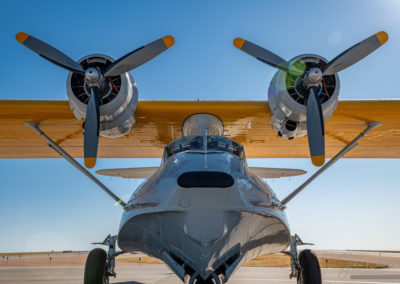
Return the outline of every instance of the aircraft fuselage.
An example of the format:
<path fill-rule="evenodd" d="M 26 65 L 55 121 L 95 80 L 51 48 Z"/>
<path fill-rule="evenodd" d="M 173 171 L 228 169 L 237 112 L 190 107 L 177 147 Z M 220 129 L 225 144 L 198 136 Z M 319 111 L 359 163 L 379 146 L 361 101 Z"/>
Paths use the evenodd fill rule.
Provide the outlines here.
<path fill-rule="evenodd" d="M 244 155 L 243 147 L 228 138 L 214 135 L 202 136 L 193 135 L 181 138 L 167 145 L 162 165 L 159 170 L 143 182 L 127 204 L 127 208 L 122 217 L 118 239 L 118 245 L 125 252 L 141 251 L 162 260 L 184 281 L 189 277 L 200 277 L 206 279 L 221 274 L 226 282 L 234 270 L 247 260 L 264 253 L 278 253 L 286 249 L 290 241 L 290 234 L 286 216 L 276 196 L 267 185 L 248 169 Z"/>

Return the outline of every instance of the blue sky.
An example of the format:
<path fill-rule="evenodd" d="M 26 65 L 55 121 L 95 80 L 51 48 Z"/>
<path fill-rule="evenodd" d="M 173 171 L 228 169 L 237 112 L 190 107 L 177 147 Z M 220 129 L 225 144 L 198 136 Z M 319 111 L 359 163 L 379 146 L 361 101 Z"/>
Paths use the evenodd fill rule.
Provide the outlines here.
<path fill-rule="evenodd" d="M 341 82 L 340 100 L 358 99 L 398 98 L 398 76 L 400 36 L 400 2 L 383 0 L 327 1 L 162 1 L 3 1 L 0 13 L 1 40 L 0 67 L 1 99 L 66 99 L 65 83 L 67 72 L 49 63 L 22 46 L 13 37 L 22 30 L 55 46 L 76 60 L 90 53 L 104 53 L 117 58 L 142 45 L 169 34 L 175 36 L 175 45 L 165 53 L 132 72 L 139 88 L 139 100 L 266 100 L 269 83 L 276 70 L 245 55 L 233 47 L 232 40 L 239 36 L 255 42 L 288 59 L 303 53 L 315 53 L 330 59 L 355 43 L 380 30 L 389 32 L 389 42 L 369 57 L 339 74 Z M 0 168 L 2 175 L 0 207 L 0 251 L 26 251 L 60 249 L 91 249 L 90 242 L 102 240 L 108 233 L 117 233 L 121 210 L 112 200 L 63 159 L 30 159 L 26 160 L 0 160 Z M 297 233 L 306 241 L 316 243 L 316 248 L 355 249 L 400 249 L 398 241 L 400 233 L 399 219 L 400 179 L 398 172 L 400 161 L 396 159 L 345 159 L 340 161 L 289 204 L 287 212 L 292 231 Z M 273 180 L 269 183 L 281 199 L 316 170 L 308 159 L 254 159 L 248 161 L 250 165 L 302 168 L 308 171 L 307 175 L 287 179 Z M 160 159 L 99 159 L 95 169 L 122 167 L 157 166 Z M 103 182 L 126 200 L 141 181 L 99 177 Z"/>

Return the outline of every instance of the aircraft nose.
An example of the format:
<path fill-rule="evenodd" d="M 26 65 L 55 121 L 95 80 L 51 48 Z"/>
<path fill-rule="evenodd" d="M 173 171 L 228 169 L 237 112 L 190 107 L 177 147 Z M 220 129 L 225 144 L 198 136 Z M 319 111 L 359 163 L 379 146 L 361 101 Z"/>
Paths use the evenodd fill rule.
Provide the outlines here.
<path fill-rule="evenodd" d="M 209 247 L 217 241 L 226 235 L 228 231 L 228 227 L 225 219 L 223 214 L 218 214 L 212 210 L 208 211 L 197 215 L 195 212 L 187 214 L 183 229 L 185 234 L 196 243 L 205 248 Z"/>
<path fill-rule="evenodd" d="M 228 234 L 229 226 L 225 217 L 225 214 L 217 213 L 213 210 L 209 210 L 206 212 L 192 212 L 187 214 L 183 227 L 183 230 L 186 236 L 191 242 L 196 244 L 196 250 L 192 247 L 191 251 L 186 253 L 191 254 L 192 261 L 196 264 L 198 272 L 202 277 L 206 278 L 213 270 L 212 264 L 213 265 L 225 243 L 221 240 Z"/>

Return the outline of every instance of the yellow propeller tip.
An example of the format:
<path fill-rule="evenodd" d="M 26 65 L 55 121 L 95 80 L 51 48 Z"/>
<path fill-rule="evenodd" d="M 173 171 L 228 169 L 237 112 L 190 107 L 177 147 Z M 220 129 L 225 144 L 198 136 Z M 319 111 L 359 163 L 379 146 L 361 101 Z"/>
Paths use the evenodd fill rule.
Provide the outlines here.
<path fill-rule="evenodd" d="M 316 156 L 313 156 L 311 157 L 313 165 L 317 166 L 318 167 L 322 166 L 324 164 L 325 160 L 325 155 L 320 155 Z"/>
<path fill-rule="evenodd" d="M 380 42 L 381 44 L 382 45 L 387 42 L 389 37 L 387 33 L 385 31 L 381 31 L 377 33 L 376 36 Z"/>
<path fill-rule="evenodd" d="M 84 162 L 86 167 L 89 168 L 93 168 L 95 166 L 96 162 L 96 158 L 84 158 Z"/>
<path fill-rule="evenodd" d="M 23 32 L 18 32 L 20 33 L 17 33 L 15 37 L 17 38 L 15 39 L 21 43 L 23 43 L 29 36 L 29 35 Z"/>
<path fill-rule="evenodd" d="M 239 49 L 241 49 L 243 45 L 245 42 L 245 40 L 241 38 L 237 37 L 239 38 L 235 38 L 233 42 L 233 45 Z"/>
<path fill-rule="evenodd" d="M 172 36 L 167 36 L 163 37 L 163 40 L 165 44 L 168 47 L 166 48 L 170 48 L 173 44 L 174 45 L 175 40 L 174 39 Z"/>

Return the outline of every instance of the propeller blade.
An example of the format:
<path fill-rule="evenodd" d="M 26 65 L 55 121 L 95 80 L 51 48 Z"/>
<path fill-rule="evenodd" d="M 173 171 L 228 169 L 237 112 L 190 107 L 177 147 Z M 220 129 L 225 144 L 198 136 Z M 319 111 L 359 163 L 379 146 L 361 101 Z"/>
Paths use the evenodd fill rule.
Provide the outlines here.
<path fill-rule="evenodd" d="M 320 100 L 318 94 L 318 88 L 312 87 L 307 101 L 306 111 L 307 125 L 307 130 L 309 147 L 312 163 L 316 166 L 322 166 L 325 161 L 325 151 L 324 128 L 324 124 L 322 110 Z"/>
<path fill-rule="evenodd" d="M 99 108 L 99 97 L 98 93 L 99 91 L 98 87 L 91 87 L 91 95 L 87 107 L 86 117 L 84 125 L 84 163 L 87 168 L 92 168 L 95 166 L 96 162 L 98 146 L 99 132 L 100 117 Z"/>
<path fill-rule="evenodd" d="M 21 32 L 16 34 L 16 39 L 22 44 L 33 51 L 49 61 L 63 68 L 73 72 L 80 73 L 84 73 L 83 68 L 79 64 L 69 57 L 60 51 L 55 48 L 36 38 L 25 33 Z"/>
<path fill-rule="evenodd" d="M 381 31 L 377 33 L 358 43 L 343 52 L 328 63 L 325 67 L 323 71 L 323 75 L 331 75 L 339 72 L 356 63 L 364 58 L 374 51 L 382 45 L 388 40 L 388 35 L 385 31 Z"/>
<path fill-rule="evenodd" d="M 262 62 L 271 66 L 279 69 L 283 71 L 288 72 L 294 75 L 299 75 L 303 74 L 304 70 L 301 70 L 295 66 L 290 64 L 284 59 L 275 54 L 270 51 L 263 48 L 249 41 L 245 40 L 241 38 L 235 38 L 233 42 L 234 46 L 246 53 Z"/>
<path fill-rule="evenodd" d="M 169 48 L 174 44 L 174 38 L 171 36 L 166 36 L 164 37 L 144 46 L 141 47 L 129 53 L 112 63 L 103 73 L 104 77 L 111 76 L 117 76 L 121 74 L 129 71 L 140 66 L 163 52 Z"/>

